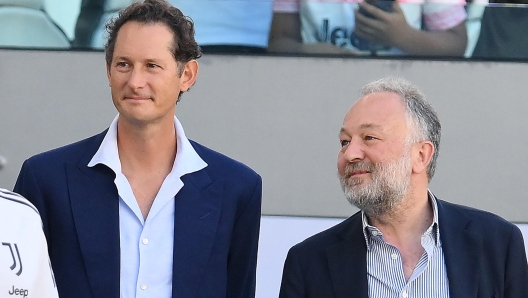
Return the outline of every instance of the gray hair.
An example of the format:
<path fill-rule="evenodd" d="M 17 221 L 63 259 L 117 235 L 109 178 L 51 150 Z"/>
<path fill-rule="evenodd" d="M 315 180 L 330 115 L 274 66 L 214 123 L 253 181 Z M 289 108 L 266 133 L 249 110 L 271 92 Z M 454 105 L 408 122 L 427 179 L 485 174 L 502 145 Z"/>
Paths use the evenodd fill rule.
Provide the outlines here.
<path fill-rule="evenodd" d="M 435 149 L 433 155 L 427 169 L 428 180 L 431 180 L 435 171 L 437 158 L 439 153 L 439 149 L 441 134 L 441 125 L 438 117 L 433 107 L 425 98 L 424 94 L 414 85 L 402 78 L 396 77 L 386 77 L 370 83 L 364 86 L 360 92 L 362 96 L 373 93 L 384 92 L 389 92 L 397 94 L 402 98 L 406 111 L 406 115 L 410 125 L 411 141 L 416 142 L 423 140 L 431 141 Z"/>

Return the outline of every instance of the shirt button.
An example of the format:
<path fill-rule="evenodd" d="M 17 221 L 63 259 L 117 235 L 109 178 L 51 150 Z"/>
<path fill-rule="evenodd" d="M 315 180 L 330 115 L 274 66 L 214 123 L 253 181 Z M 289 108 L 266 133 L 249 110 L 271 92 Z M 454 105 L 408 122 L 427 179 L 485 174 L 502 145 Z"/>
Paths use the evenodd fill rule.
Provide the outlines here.
<path fill-rule="evenodd" d="M 403 298 L 407 298 L 408 297 L 408 293 L 405 291 L 403 291 L 402 296 Z"/>
<path fill-rule="evenodd" d="M 142 284 L 140 288 L 143 290 L 144 290 L 148 287 L 144 284 L 143 285 Z"/>
<path fill-rule="evenodd" d="M 143 238 L 142 241 L 142 243 L 146 245 L 147 243 L 148 245 L 148 239 L 147 238 Z"/>
<path fill-rule="evenodd" d="M 391 256 L 392 259 L 395 260 L 399 257 L 398 256 L 396 253 L 393 253 Z"/>
<path fill-rule="evenodd" d="M 376 231 L 372 231 L 372 235 L 374 236 L 378 236 L 378 232 Z"/>

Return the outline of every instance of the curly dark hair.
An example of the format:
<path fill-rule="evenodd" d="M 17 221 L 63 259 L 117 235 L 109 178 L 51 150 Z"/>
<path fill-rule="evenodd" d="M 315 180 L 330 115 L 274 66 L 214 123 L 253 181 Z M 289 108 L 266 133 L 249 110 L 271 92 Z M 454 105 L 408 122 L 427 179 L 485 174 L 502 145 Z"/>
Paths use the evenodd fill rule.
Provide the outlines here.
<path fill-rule="evenodd" d="M 191 60 L 200 58 L 202 54 L 200 48 L 194 38 L 195 33 L 193 21 L 182 13 L 179 9 L 174 7 L 164 0 L 146 0 L 142 2 L 137 2 L 120 11 L 118 17 L 111 20 L 107 23 L 105 27 L 108 34 L 108 41 L 105 47 L 105 56 L 107 65 L 111 64 L 117 36 L 119 31 L 124 24 L 131 21 L 147 24 L 163 23 L 173 32 L 174 38 L 172 53 L 178 64 L 180 75 L 183 70 L 182 65 Z"/>

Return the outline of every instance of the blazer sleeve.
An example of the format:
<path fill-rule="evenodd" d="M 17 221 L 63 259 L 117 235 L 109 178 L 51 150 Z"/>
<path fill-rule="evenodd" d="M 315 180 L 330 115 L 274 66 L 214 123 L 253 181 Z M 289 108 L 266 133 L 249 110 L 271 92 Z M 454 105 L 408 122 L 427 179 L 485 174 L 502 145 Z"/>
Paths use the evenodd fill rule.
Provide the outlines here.
<path fill-rule="evenodd" d="M 522 234 L 518 227 L 512 224 L 512 231 L 508 247 L 506 264 L 505 289 L 504 297 L 507 298 L 528 297 L 528 264 L 525 250 L 525 246 Z"/>
<path fill-rule="evenodd" d="M 299 259 L 295 251 L 295 246 L 290 249 L 287 255 L 284 266 L 281 284 L 280 289 L 279 298 L 302 298 L 306 297 L 305 290 L 304 282 L 302 274 L 302 271 Z"/>
<path fill-rule="evenodd" d="M 43 224 L 43 228 L 45 235 L 48 240 L 48 246 L 50 245 L 49 240 L 48 225 L 47 216 L 42 193 L 35 176 L 30 166 L 29 160 L 26 160 L 23 164 L 20 172 L 14 187 L 13 191 L 21 195 L 31 202 L 38 210 L 40 214 Z"/>
<path fill-rule="evenodd" d="M 257 256 L 261 214 L 262 188 L 262 181 L 260 176 L 258 176 L 249 199 L 241 199 L 247 202 L 238 213 L 234 224 L 232 237 L 230 247 L 227 269 L 227 290 L 226 297 L 243 298 L 255 297 Z"/>

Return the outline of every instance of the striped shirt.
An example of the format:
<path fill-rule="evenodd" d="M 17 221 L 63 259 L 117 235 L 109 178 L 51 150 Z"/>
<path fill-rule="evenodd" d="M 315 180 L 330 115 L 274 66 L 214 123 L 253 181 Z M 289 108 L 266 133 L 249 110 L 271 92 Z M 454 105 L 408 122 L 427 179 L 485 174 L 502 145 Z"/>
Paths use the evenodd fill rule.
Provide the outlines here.
<path fill-rule="evenodd" d="M 383 235 L 380 230 L 375 227 L 368 224 L 367 217 L 363 212 L 362 217 L 364 234 L 367 245 L 367 268 L 368 290 L 369 298 L 416 298 L 420 297 L 437 298 L 449 298 L 449 289 L 447 273 L 440 239 L 437 204 L 434 195 L 429 191 L 429 198 L 433 211 L 434 216 L 432 225 L 424 232 L 421 238 L 421 243 L 425 251 L 418 262 L 409 280 L 405 279 L 401 254 L 397 248 L 384 240 Z"/>

